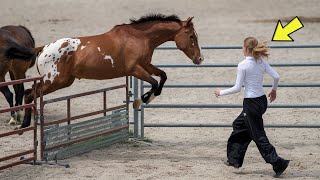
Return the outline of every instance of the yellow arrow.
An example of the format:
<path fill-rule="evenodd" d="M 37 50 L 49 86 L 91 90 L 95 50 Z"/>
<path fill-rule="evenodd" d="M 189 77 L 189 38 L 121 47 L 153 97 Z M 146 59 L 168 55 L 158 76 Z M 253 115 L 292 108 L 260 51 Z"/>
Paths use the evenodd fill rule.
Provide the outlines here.
<path fill-rule="evenodd" d="M 272 41 L 294 41 L 289 35 L 294 32 L 304 27 L 304 26 L 301 22 L 297 16 L 289 22 L 285 27 L 283 27 L 280 20 L 279 20 L 273 36 Z"/>

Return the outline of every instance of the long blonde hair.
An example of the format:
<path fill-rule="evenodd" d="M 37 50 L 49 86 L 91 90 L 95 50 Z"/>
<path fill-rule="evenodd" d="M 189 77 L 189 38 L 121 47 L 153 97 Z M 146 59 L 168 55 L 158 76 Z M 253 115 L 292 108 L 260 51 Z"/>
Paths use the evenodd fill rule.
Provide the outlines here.
<path fill-rule="evenodd" d="M 256 38 L 252 37 L 247 37 L 244 41 L 244 47 L 248 49 L 250 54 L 252 54 L 255 59 L 258 60 L 262 58 L 264 58 L 262 59 L 268 58 L 269 54 L 269 49 L 266 42 L 258 42 L 258 40 Z"/>

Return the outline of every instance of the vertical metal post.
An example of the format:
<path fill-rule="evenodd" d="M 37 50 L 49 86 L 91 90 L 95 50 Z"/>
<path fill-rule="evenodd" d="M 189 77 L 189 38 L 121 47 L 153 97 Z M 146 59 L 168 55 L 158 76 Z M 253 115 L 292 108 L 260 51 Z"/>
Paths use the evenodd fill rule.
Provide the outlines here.
<path fill-rule="evenodd" d="M 138 109 L 134 109 L 134 138 L 138 138 L 139 136 L 139 124 L 138 126 L 139 120 Z M 134 100 L 138 98 L 139 98 L 138 82 L 138 79 L 134 77 L 134 93 L 133 91 L 134 96 Z"/>
<path fill-rule="evenodd" d="M 141 130 L 141 135 L 140 133 L 141 139 L 144 139 L 144 108 L 142 103 L 141 110 L 141 114 L 140 112 L 141 118 L 140 117 L 141 124 L 140 126 Z M 144 95 L 144 89 L 143 84 L 144 86 L 144 81 L 141 80 L 140 83 L 140 88 L 141 96 Z"/>
<path fill-rule="evenodd" d="M 127 110 L 128 113 L 129 110 L 129 99 L 130 101 L 129 96 L 129 79 L 127 75 L 126 77 L 126 104 L 127 108 L 126 106 Z M 130 82 L 131 84 L 131 81 Z"/>
<path fill-rule="evenodd" d="M 132 78 L 134 77 L 130 76 L 130 82 L 129 80 L 130 86 L 131 89 L 132 87 Z"/>
<path fill-rule="evenodd" d="M 141 139 L 144 139 L 144 105 L 142 105 L 141 108 Z"/>
<path fill-rule="evenodd" d="M 39 89 L 40 99 L 40 160 L 44 161 L 44 153 L 43 153 L 45 145 L 44 138 L 44 105 L 45 105 L 43 101 L 43 93 L 42 89 L 43 83 L 43 78 L 40 82 L 40 84 L 41 84 Z"/>
<path fill-rule="evenodd" d="M 67 99 L 67 115 L 68 125 L 70 125 L 71 109 L 71 106 L 70 99 Z"/>
<path fill-rule="evenodd" d="M 67 123 L 68 125 L 72 124 L 70 123 L 71 111 L 71 101 L 70 103 L 71 99 L 67 99 L 67 121 L 68 119 Z M 70 134 L 71 136 L 71 128 L 72 127 L 68 126 L 68 134 L 67 132 L 68 136 L 68 140 L 72 139 L 71 138 Z"/>
<path fill-rule="evenodd" d="M 103 113 L 105 117 L 106 115 L 107 104 L 106 101 L 106 91 L 104 91 L 103 94 L 103 105 L 104 113 Z"/>
<path fill-rule="evenodd" d="M 130 99 L 129 94 L 129 79 L 127 75 L 126 78 L 126 87 L 125 91 L 126 95 L 126 114 L 127 112 L 129 116 L 129 103 Z M 127 124 L 129 128 L 127 129 L 128 135 L 130 132 L 130 128 L 129 117 L 127 123 Z"/>
<path fill-rule="evenodd" d="M 34 119 L 34 125 L 33 123 L 34 129 L 34 141 L 33 139 L 34 150 L 33 155 L 35 158 L 33 162 L 33 164 L 36 164 L 37 156 L 37 123 L 38 119 L 37 110 L 37 82 L 35 79 L 34 84 L 35 89 L 34 96 L 34 101 L 33 99 L 34 105 L 33 109 Z"/>

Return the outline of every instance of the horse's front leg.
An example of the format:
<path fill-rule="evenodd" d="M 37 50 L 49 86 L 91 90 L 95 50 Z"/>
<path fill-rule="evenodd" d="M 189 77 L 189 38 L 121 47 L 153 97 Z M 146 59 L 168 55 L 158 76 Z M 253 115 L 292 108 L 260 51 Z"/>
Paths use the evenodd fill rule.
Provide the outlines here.
<path fill-rule="evenodd" d="M 139 79 L 147 82 L 151 84 L 152 86 L 151 90 L 141 96 L 141 99 L 135 99 L 133 104 L 133 108 L 136 109 L 138 109 L 142 103 L 149 103 L 150 101 L 149 102 L 150 97 L 154 96 L 154 92 L 158 89 L 158 84 L 157 80 L 152 77 L 145 69 L 138 65 L 137 65 L 134 70 L 132 74 L 134 76 Z"/>
<path fill-rule="evenodd" d="M 37 99 L 40 95 L 40 83 L 36 83 L 37 84 L 31 86 L 33 87 L 29 89 L 26 89 L 24 92 L 24 100 L 25 104 L 29 104 L 33 102 L 34 100 L 34 96 L 35 94 Z M 25 109 L 24 110 L 24 117 L 22 122 L 20 126 L 19 124 L 15 129 L 20 129 L 25 128 L 30 126 L 31 122 L 32 112 L 32 108 L 27 108 Z M 21 135 L 22 133 L 18 134 Z"/>
<path fill-rule="evenodd" d="M 160 77 L 160 81 L 159 85 L 154 94 L 155 96 L 159 96 L 161 93 L 163 87 L 167 79 L 167 77 L 166 73 L 162 70 L 158 68 L 151 64 L 149 64 L 146 69 L 150 74 L 153 74 Z"/>
<path fill-rule="evenodd" d="M 32 109 L 31 108 L 27 108 L 25 109 L 24 110 L 24 118 L 22 122 L 22 124 L 17 126 L 16 129 L 19 129 L 24 128 L 29 126 L 31 122 Z M 34 96 L 33 90 L 34 92 L 34 88 L 29 89 L 25 90 L 24 94 L 25 104 L 30 104 L 34 100 L 33 96 Z M 21 132 L 20 136 L 22 134 Z"/>

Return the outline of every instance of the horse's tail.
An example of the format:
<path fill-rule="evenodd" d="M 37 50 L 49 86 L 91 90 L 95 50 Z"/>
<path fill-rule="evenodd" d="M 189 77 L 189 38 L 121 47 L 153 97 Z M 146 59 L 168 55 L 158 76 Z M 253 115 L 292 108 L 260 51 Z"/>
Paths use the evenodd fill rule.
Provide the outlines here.
<path fill-rule="evenodd" d="M 5 52 L 5 56 L 9 59 L 14 59 L 26 61 L 30 61 L 34 56 L 35 55 L 32 49 L 18 44 L 19 43 L 14 42 L 10 42 L 10 44 L 9 48 L 7 48 Z"/>
<path fill-rule="evenodd" d="M 36 59 L 36 55 L 37 57 L 39 53 L 43 50 L 44 46 L 40 46 L 42 47 L 38 47 L 33 49 L 34 57 L 33 56 L 32 61 L 30 65 L 29 64 L 29 68 L 33 67 L 35 63 Z"/>

